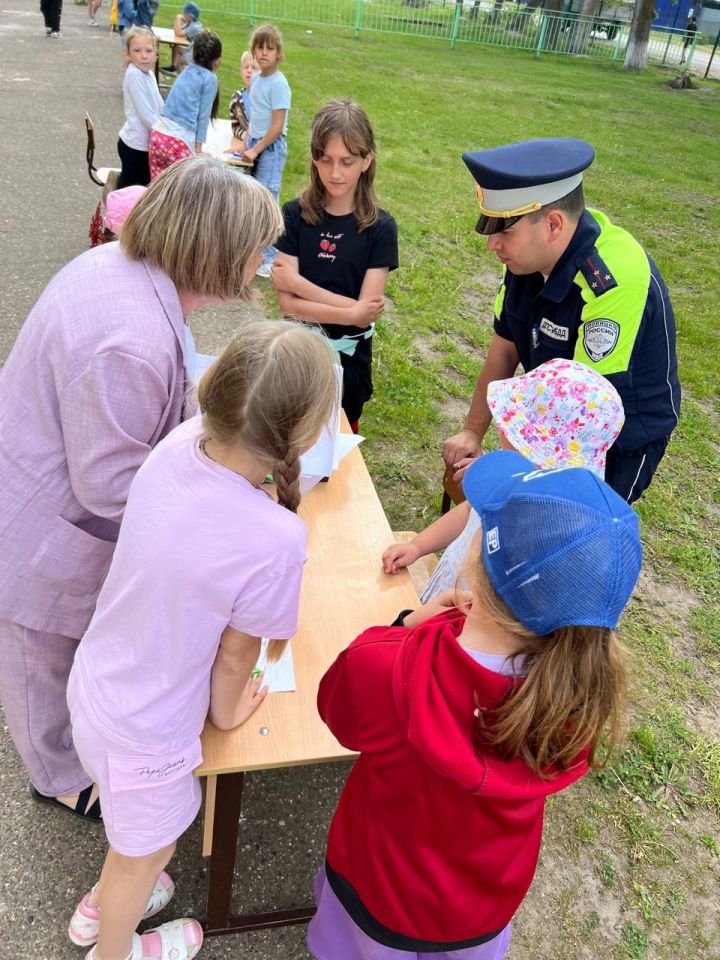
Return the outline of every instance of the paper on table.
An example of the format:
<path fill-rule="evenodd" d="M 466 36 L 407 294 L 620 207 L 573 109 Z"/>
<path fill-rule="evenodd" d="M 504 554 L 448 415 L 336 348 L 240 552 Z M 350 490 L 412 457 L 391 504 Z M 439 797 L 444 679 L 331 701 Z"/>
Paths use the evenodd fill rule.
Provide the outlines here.
<path fill-rule="evenodd" d="M 262 638 L 260 655 L 255 668 L 265 671 L 264 682 L 269 688 L 269 692 L 295 692 L 296 684 L 292 654 L 291 643 L 287 642 L 280 660 L 267 663 L 267 650 L 269 640 Z"/>
<path fill-rule="evenodd" d="M 301 456 L 301 475 L 307 477 L 328 477 L 337 466 L 336 445 L 340 430 L 340 409 L 342 394 L 343 372 L 341 366 L 337 365 L 335 369 L 337 389 L 337 406 L 335 415 L 329 420 L 315 444 Z"/>

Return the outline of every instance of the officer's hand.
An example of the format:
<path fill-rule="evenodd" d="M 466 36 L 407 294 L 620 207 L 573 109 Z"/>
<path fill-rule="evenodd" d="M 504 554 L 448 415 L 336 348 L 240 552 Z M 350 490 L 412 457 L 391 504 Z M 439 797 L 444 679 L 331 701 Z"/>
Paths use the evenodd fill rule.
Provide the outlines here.
<path fill-rule="evenodd" d="M 475 457 L 481 455 L 481 439 L 472 431 L 465 429 L 444 442 L 442 450 L 442 454 L 445 464 L 455 470 L 460 461 L 468 457 Z"/>

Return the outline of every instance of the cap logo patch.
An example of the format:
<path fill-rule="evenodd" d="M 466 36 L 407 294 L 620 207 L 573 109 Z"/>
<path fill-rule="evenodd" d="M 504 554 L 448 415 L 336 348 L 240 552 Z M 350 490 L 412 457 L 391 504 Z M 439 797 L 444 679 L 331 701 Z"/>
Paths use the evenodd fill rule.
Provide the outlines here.
<path fill-rule="evenodd" d="M 486 532 L 486 546 L 489 554 L 496 552 L 500 549 L 499 531 L 497 526 Z"/>
<path fill-rule="evenodd" d="M 557 325 L 547 318 L 543 318 L 540 324 L 540 331 L 544 333 L 550 338 L 563 341 L 569 341 L 569 329 L 565 327 Z"/>
<path fill-rule="evenodd" d="M 598 362 L 604 359 L 612 353 L 617 343 L 620 331 L 620 326 L 617 322 L 606 319 L 595 319 L 583 324 L 583 346 L 590 359 L 594 362 Z"/>

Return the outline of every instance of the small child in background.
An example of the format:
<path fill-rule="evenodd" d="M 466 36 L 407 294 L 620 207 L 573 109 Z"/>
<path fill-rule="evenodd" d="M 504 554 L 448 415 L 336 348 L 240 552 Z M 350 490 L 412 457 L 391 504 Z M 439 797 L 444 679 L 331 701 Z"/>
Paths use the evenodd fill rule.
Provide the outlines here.
<path fill-rule="evenodd" d="M 308 929 L 308 948 L 317 960 L 502 960 L 509 946 L 511 921 L 532 883 L 540 850 L 545 800 L 605 762 L 597 753 L 604 734 L 610 750 L 618 738 L 625 706 L 625 674 L 621 648 L 613 632 L 638 578 L 642 557 L 637 517 L 631 507 L 591 471 L 579 468 L 541 470 L 517 452 L 497 451 L 485 454 L 468 468 L 463 489 L 482 522 L 467 554 L 465 575 L 471 591 L 464 599 L 449 591 L 414 611 L 405 611 L 403 625 L 367 629 L 340 655 L 321 681 L 317 700 L 320 715 L 343 747 L 360 753 L 345 786 L 329 831 L 326 863 L 316 879 L 317 912 Z"/>
<path fill-rule="evenodd" d="M 200 10 L 197 4 L 193 2 L 186 2 L 183 7 L 181 13 L 176 16 L 173 29 L 176 36 L 186 38 L 187 45 L 176 44 L 172 46 L 172 62 L 170 66 L 161 70 L 166 73 L 178 73 L 186 66 L 192 62 L 192 49 L 195 38 L 204 29 L 200 20 Z"/>
<path fill-rule="evenodd" d="M 102 4 L 102 0 L 87 0 L 88 10 L 88 25 L 92 27 L 98 27 L 99 24 L 96 18 L 97 13 Z"/>
<path fill-rule="evenodd" d="M 201 799 L 200 783 L 191 771 L 201 762 L 200 734 L 207 716 L 219 729 L 230 730 L 242 724 L 259 706 L 268 690 L 252 672 L 261 650 L 261 637 L 288 638 L 296 631 L 307 531 L 299 516 L 299 456 L 317 440 L 337 404 L 333 354 L 325 340 L 296 322 L 249 321 L 201 379 L 197 394 L 203 417 L 187 420 L 165 438 L 142 464 L 132 483 L 117 546 L 92 621 L 78 648 L 68 686 L 73 741 L 85 770 L 97 781 L 110 848 L 98 884 L 82 898 L 70 922 L 69 935 L 75 944 L 94 947 L 86 960 L 133 958 L 193 958 L 202 944 L 202 927 L 191 919 L 174 920 L 141 935 L 134 932 L 141 919 L 165 908 L 175 888 L 165 869 L 178 839 L 196 818 Z M 258 214 L 253 227 L 265 243 L 282 228 L 278 209 L 258 187 Z M 278 503 L 260 486 L 271 471 L 277 484 Z M 249 284 L 261 256 L 255 244 L 245 272 Z"/>
<path fill-rule="evenodd" d="M 244 51 L 241 58 L 241 71 L 244 83 L 244 87 L 236 91 L 230 101 L 229 110 L 233 136 L 239 142 L 238 149 L 245 149 L 251 114 L 250 89 L 253 77 L 258 72 L 259 68 L 250 51 Z"/>
<path fill-rule="evenodd" d="M 164 105 L 155 76 L 154 67 L 157 56 L 157 45 L 155 36 L 148 27 L 132 26 L 125 33 L 128 62 L 123 81 L 123 98 L 126 120 L 120 131 L 117 147 L 121 162 L 121 170 L 117 185 L 119 189 L 135 185 L 147 186 L 150 182 L 149 149 L 150 134 L 154 125 L 160 118 Z"/>
<path fill-rule="evenodd" d="M 133 185 L 125 188 L 112 191 L 108 194 L 105 200 L 105 217 L 101 217 L 99 203 L 95 216 L 91 222 L 90 233 L 91 247 L 118 240 L 120 229 L 134 206 L 146 190 L 145 186 Z"/>
<path fill-rule="evenodd" d="M 286 315 L 321 324 L 343 367 L 343 407 L 354 432 L 358 432 L 363 407 L 372 395 L 372 340 L 375 322 L 384 308 L 384 293 L 388 272 L 398 267 L 397 228 L 393 217 L 380 207 L 375 195 L 376 147 L 372 126 L 362 107 L 347 100 L 332 100 L 317 113 L 312 123 L 310 184 L 298 198 L 283 205 L 285 232 L 276 245 L 279 252 L 272 271 L 272 283 L 277 290 L 281 307 Z"/>
<path fill-rule="evenodd" d="M 137 24 L 137 12 L 134 0 L 117 0 L 117 28 L 119 36 L 121 48 L 126 51 L 127 42 L 126 39 L 126 33 L 129 29 Z"/>
<path fill-rule="evenodd" d="M 287 159 L 287 148 L 286 137 L 289 111 L 291 104 L 291 91 L 285 76 L 277 67 L 283 59 L 283 41 L 279 30 L 272 25 L 266 24 L 256 28 L 251 37 L 250 50 L 261 72 L 253 78 L 250 90 L 251 113 L 244 157 L 248 161 L 255 163 L 255 175 L 260 182 L 269 189 L 276 201 L 279 201 L 283 170 Z M 263 251 L 263 262 L 257 272 L 258 276 L 268 278 L 277 250 L 273 247 Z"/>
<path fill-rule="evenodd" d="M 152 29 L 155 15 L 159 7 L 159 0 L 136 0 L 136 24 L 147 27 L 148 29 Z"/>
<path fill-rule="evenodd" d="M 603 480 L 607 452 L 619 434 L 624 422 L 624 410 L 619 394 L 608 380 L 586 365 L 573 360 L 555 358 L 523 375 L 488 384 L 488 404 L 499 433 L 502 448 L 516 450 L 541 468 L 585 466 Z M 423 603 L 456 584 L 462 561 L 479 524 L 479 518 L 467 501 L 452 509 L 407 543 L 397 543 L 387 549 L 382 558 L 385 573 L 395 574 L 421 557 L 441 549 L 445 552 L 426 586 L 421 599 Z"/>
<path fill-rule="evenodd" d="M 150 135 L 149 152 L 150 173 L 152 180 L 166 167 L 179 160 L 200 152 L 205 141 L 210 120 L 218 117 L 219 87 L 216 73 L 221 63 L 222 49 L 220 38 L 211 31 L 203 30 L 196 37 L 193 44 L 193 62 L 185 68 L 171 87 L 160 118 L 155 124 Z"/>

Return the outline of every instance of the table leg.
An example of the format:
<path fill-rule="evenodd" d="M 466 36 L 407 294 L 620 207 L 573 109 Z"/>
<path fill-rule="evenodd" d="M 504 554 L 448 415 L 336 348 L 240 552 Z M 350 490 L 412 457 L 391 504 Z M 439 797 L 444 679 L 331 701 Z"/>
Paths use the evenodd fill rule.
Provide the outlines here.
<path fill-rule="evenodd" d="M 206 914 L 206 933 L 227 930 L 230 917 L 232 892 L 244 774 L 241 772 L 221 775 L 218 779 L 216 790 L 212 850 L 209 862 Z"/>
<path fill-rule="evenodd" d="M 315 907 L 310 906 L 259 914 L 230 915 L 244 773 L 220 774 L 217 779 L 211 856 L 209 862 L 205 930 L 206 935 L 217 935 L 283 926 L 307 922 L 314 915 Z"/>

